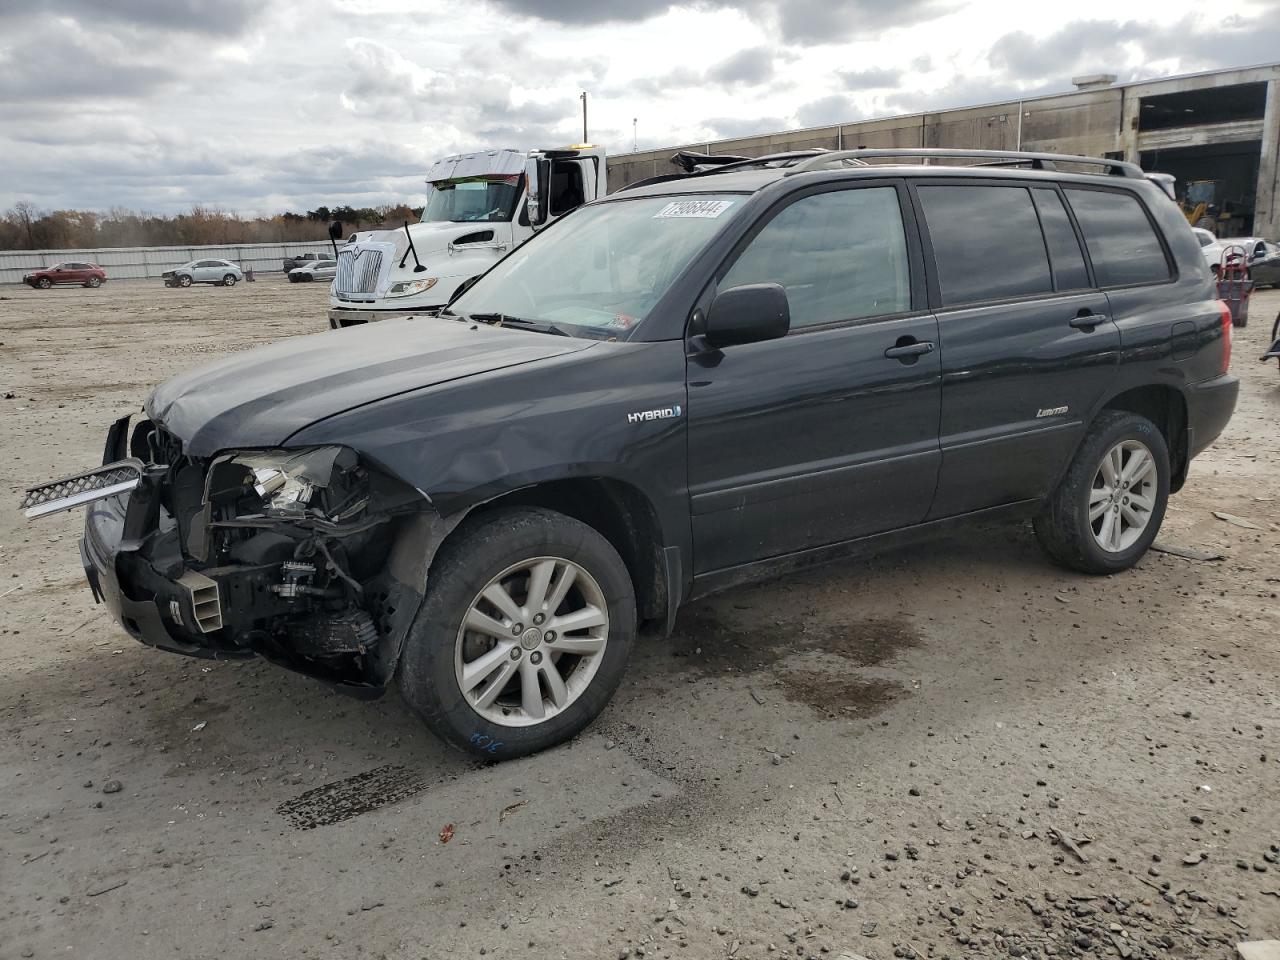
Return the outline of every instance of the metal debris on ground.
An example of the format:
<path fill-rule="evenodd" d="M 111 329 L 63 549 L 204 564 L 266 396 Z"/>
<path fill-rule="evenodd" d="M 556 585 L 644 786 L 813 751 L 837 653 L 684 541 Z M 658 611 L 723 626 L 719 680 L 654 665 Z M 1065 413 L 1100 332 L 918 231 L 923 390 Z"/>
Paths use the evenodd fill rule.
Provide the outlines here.
<path fill-rule="evenodd" d="M 1217 518 L 1230 524 L 1243 528 L 1262 531 L 1263 527 L 1253 521 L 1228 513 L 1217 511 L 1212 511 L 1213 515 Z"/>
<path fill-rule="evenodd" d="M 1152 544 L 1150 550 L 1190 560 L 1203 562 L 1218 561 L 1225 559 L 1225 555 L 1220 552 L 1208 552 L 1157 541 Z"/>
<path fill-rule="evenodd" d="M 454 837 L 454 825 L 452 823 L 444 825 L 439 834 L 439 839 L 442 844 L 446 844 Z"/>
<path fill-rule="evenodd" d="M 504 807 L 500 813 L 500 822 L 504 822 L 508 815 L 509 815 L 518 809 L 528 804 L 528 799 L 526 798 Z"/>

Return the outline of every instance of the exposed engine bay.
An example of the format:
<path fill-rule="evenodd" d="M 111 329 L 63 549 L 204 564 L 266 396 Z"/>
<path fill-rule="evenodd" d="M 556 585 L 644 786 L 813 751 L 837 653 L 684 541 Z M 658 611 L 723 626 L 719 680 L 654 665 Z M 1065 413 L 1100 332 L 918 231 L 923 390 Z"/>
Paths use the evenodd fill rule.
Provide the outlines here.
<path fill-rule="evenodd" d="M 184 456 L 180 440 L 150 421 L 141 421 L 134 430 L 127 452 L 147 465 L 141 483 L 130 493 L 116 567 L 121 592 L 134 602 L 153 597 L 171 637 L 199 648 L 189 651 L 205 656 L 257 654 L 300 671 L 344 685 L 381 688 L 392 675 L 400 644 L 421 599 L 425 577 L 424 543 L 439 542 L 430 535 L 434 515 L 422 493 L 362 463 L 355 452 L 341 445 L 229 452 L 207 460 Z M 396 549 L 407 538 L 417 549 Z"/>

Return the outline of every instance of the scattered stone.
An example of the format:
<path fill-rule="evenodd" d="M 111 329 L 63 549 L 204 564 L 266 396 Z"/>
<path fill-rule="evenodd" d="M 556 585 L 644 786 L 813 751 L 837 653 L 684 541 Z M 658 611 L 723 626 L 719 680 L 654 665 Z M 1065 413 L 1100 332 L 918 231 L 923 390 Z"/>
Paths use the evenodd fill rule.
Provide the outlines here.
<path fill-rule="evenodd" d="M 123 787 L 122 782 L 116 779 L 111 779 L 104 782 L 101 789 L 102 794 L 114 794 L 122 791 Z"/>
<path fill-rule="evenodd" d="M 274 921 L 270 919 L 264 919 L 256 924 L 254 928 L 253 928 L 256 933 L 270 929 L 274 926 Z"/>

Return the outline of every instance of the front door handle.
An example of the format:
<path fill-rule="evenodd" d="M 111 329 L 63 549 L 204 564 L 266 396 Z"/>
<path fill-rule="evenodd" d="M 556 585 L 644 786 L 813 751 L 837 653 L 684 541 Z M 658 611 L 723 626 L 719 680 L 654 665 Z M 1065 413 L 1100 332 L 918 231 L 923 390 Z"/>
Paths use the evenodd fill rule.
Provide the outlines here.
<path fill-rule="evenodd" d="M 1070 326 L 1074 328 L 1090 331 L 1095 327 L 1107 321 L 1108 317 L 1104 314 L 1089 312 L 1079 314 L 1068 321 Z"/>
<path fill-rule="evenodd" d="M 890 359 L 897 359 L 905 363 L 912 363 L 920 356 L 932 352 L 935 348 L 934 342 L 929 341 L 904 343 L 900 340 L 895 346 L 886 349 L 884 356 Z"/>

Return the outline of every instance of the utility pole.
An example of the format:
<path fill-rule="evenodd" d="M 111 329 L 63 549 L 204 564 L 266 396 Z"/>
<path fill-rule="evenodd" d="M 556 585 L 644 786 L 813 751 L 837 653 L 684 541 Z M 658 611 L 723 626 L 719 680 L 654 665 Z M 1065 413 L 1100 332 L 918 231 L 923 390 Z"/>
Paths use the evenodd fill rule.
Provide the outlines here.
<path fill-rule="evenodd" d="M 582 103 L 583 127 L 583 132 L 582 141 L 584 144 L 589 142 L 588 137 L 587 106 L 587 92 L 583 91 L 580 96 Z"/>
<path fill-rule="evenodd" d="M 638 120 L 637 118 L 633 118 L 633 152 L 638 152 L 637 126 Z"/>

